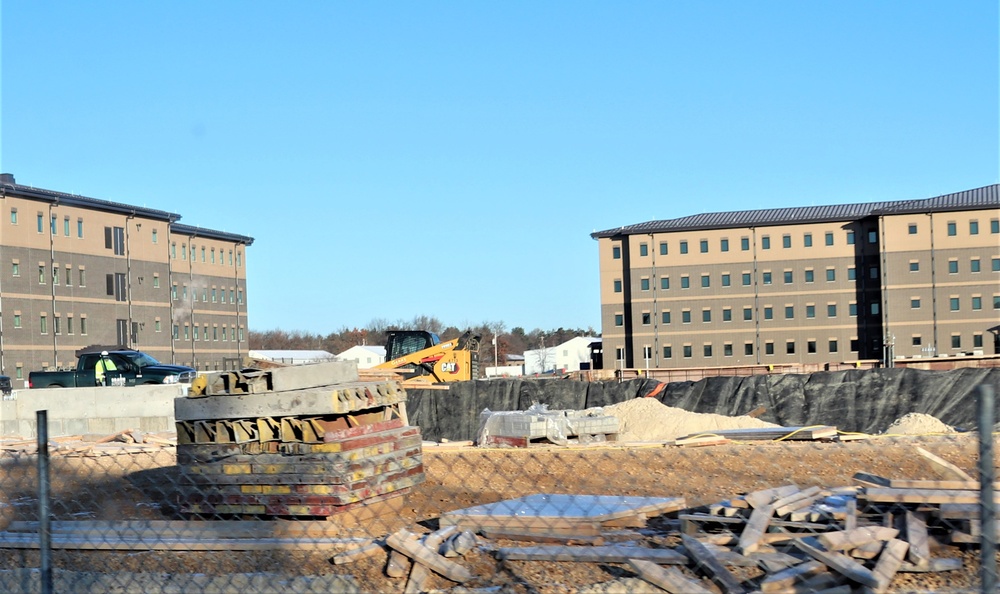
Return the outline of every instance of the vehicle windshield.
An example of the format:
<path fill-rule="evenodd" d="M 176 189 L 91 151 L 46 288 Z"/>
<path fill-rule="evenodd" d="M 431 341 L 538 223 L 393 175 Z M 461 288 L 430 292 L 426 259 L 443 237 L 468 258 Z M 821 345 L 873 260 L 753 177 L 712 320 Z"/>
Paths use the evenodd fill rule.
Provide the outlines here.
<path fill-rule="evenodd" d="M 124 356 L 129 359 L 134 366 L 140 369 L 149 366 L 161 365 L 156 359 L 142 352 L 135 352 L 133 353 L 125 353 Z"/>

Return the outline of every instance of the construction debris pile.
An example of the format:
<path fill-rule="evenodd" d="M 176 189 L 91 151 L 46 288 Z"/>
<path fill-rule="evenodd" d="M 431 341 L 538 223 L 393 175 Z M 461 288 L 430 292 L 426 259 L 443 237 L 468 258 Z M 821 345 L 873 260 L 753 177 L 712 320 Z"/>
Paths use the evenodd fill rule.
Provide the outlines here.
<path fill-rule="evenodd" d="M 177 458 L 180 471 L 181 512 L 189 514 L 247 514 L 277 516 L 327 516 L 347 510 L 360 502 L 370 502 L 404 494 L 424 480 L 420 429 L 407 425 L 405 407 L 406 394 L 396 382 L 359 382 L 354 362 L 330 362 L 313 365 L 288 367 L 248 373 L 224 372 L 209 375 L 206 381 L 195 384 L 189 397 L 176 399 Z"/>
<path fill-rule="evenodd" d="M 546 405 L 534 404 L 525 411 L 514 411 L 492 412 L 487 409 L 480 413 L 480 427 L 477 438 L 478 445 L 486 447 L 497 446 L 527 447 L 533 443 L 545 442 L 563 445 L 571 442 L 578 443 L 592 443 L 610 441 L 616 441 L 620 423 L 616 417 L 604 414 L 601 408 L 594 408 L 581 411 L 571 410 L 548 410 Z"/>

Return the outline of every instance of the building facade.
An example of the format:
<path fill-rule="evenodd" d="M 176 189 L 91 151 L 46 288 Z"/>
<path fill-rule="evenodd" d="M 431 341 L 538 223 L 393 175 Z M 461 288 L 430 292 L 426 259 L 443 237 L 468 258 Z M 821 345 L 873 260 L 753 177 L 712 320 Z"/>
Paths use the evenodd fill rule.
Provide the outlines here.
<path fill-rule="evenodd" d="M 11 376 L 15 388 L 25 388 L 29 371 L 74 366 L 78 349 L 93 345 L 119 345 L 145 351 L 164 362 L 189 365 L 201 370 L 238 368 L 247 352 L 246 249 L 254 240 L 250 237 L 179 224 L 179 214 L 16 184 L 13 175 L 1 174 L 0 187 L 0 373 Z"/>
<path fill-rule="evenodd" d="M 665 368 L 781 364 L 822 364 L 877 360 L 887 365 L 898 359 L 1000 353 L 1000 186 L 994 185 L 929 199 L 701 214 L 677 219 L 652 221 L 591 234 L 598 241 L 604 368 Z"/>

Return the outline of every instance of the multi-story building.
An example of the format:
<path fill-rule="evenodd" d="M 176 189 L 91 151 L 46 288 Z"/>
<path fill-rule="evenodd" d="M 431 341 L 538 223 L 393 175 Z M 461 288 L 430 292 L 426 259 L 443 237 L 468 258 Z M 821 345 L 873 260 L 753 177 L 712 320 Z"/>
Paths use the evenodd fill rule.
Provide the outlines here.
<path fill-rule="evenodd" d="M 775 364 L 821 364 L 873 360 L 888 364 L 899 358 L 938 357 L 965 354 L 1000 354 L 1000 186 L 995 185 L 927 199 L 712 213 L 642 223 L 593 233 L 599 248 L 604 368 L 660 367 L 667 368 Z"/>
<path fill-rule="evenodd" d="M 0 373 L 11 376 L 16 387 L 24 387 L 29 371 L 73 366 L 77 349 L 93 345 L 118 345 L 143 350 L 164 362 L 190 365 L 203 370 L 238 368 L 247 352 L 246 250 L 254 238 L 180 224 L 179 214 L 16 184 L 12 174 L 1 174 L 0 183 Z"/>

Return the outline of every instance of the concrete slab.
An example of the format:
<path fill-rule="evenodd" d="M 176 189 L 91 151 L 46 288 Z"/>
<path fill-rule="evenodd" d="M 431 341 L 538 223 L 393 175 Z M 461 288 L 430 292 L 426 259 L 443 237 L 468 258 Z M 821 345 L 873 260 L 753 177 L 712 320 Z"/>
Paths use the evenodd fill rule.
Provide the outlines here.
<path fill-rule="evenodd" d="M 312 364 L 275 368 L 270 370 L 273 392 L 285 391 L 355 382 L 359 379 L 356 361 L 334 361 Z"/>
<path fill-rule="evenodd" d="M 178 421 L 241 419 L 264 417 L 291 417 L 296 416 L 342 414 L 393 404 L 405 401 L 406 393 L 393 382 L 358 382 L 358 383 L 291 391 L 250 394 L 217 395 L 194 398 L 180 398 L 175 401 L 174 416 Z"/>

